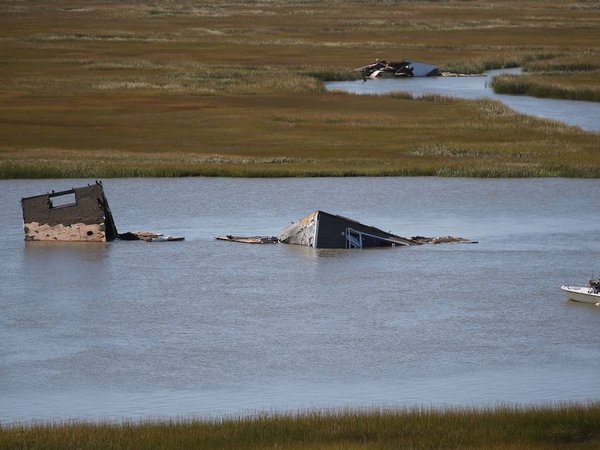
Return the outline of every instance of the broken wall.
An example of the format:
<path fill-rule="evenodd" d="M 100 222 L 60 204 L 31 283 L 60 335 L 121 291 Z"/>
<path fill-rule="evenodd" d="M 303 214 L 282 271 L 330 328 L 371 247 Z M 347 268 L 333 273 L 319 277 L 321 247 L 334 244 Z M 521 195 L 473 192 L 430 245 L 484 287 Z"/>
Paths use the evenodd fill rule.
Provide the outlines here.
<path fill-rule="evenodd" d="M 315 247 L 316 223 L 319 211 L 315 211 L 315 212 L 301 219 L 297 222 L 287 227 L 281 231 L 278 238 L 281 243 L 300 245 L 311 247 Z"/>
<path fill-rule="evenodd" d="M 50 193 L 22 199 L 22 203 L 25 240 L 32 241 L 108 241 L 116 239 L 117 235 L 116 227 L 101 184 L 98 183 L 65 191 Z"/>

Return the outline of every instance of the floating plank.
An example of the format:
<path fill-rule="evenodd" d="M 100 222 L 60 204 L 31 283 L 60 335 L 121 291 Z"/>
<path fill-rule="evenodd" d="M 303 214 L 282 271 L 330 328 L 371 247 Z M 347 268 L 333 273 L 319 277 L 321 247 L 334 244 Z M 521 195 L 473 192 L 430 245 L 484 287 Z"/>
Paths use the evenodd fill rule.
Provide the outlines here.
<path fill-rule="evenodd" d="M 277 237 L 267 236 L 239 236 L 227 235 L 225 236 L 218 236 L 214 238 L 217 240 L 243 243 L 254 244 L 273 244 L 278 243 Z"/>

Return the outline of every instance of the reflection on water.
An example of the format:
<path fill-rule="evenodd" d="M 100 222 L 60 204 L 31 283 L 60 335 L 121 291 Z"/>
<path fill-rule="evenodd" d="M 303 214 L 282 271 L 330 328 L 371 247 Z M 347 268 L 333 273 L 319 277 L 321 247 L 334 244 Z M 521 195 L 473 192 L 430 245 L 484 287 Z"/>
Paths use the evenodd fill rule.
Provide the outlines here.
<path fill-rule="evenodd" d="M 489 84 L 494 76 L 505 73 L 514 74 L 522 73 L 520 69 L 490 70 L 480 77 L 431 77 L 384 79 L 335 82 L 326 83 L 327 90 L 340 90 L 360 94 L 368 94 L 375 95 L 393 92 L 407 92 L 416 96 L 433 94 L 470 99 L 489 98 L 499 100 L 514 110 L 521 113 L 560 121 L 570 125 L 575 125 L 589 131 L 600 132 L 600 102 L 579 101 L 539 98 L 534 97 L 500 94 L 494 93 Z"/>
<path fill-rule="evenodd" d="M 91 298 L 98 297 L 98 274 L 102 273 L 106 268 L 109 247 L 109 243 L 77 243 L 59 244 L 48 242 L 24 242 L 21 264 L 22 272 L 27 289 L 37 293 L 36 297 L 51 299 L 57 296 L 78 299 L 84 297 Z"/>
<path fill-rule="evenodd" d="M 105 244 L 24 243 L 19 199 L 24 196 L 89 182 L 85 180 L 0 181 L 0 260 L 0 421 L 58 418 L 215 416 L 265 410 L 317 407 L 521 403 L 598 399 L 600 388 L 600 308 L 566 301 L 559 286 L 584 282 L 600 271 L 600 212 L 590 207 L 590 199 L 600 197 L 600 181 L 558 179 L 494 180 L 421 178 L 223 179 L 114 179 L 105 181 L 105 190 L 119 229 L 146 229 L 186 236 L 186 241 L 174 243 L 116 242 Z M 213 240 L 213 236 L 230 233 L 274 235 L 289 223 L 319 208 L 405 235 L 459 235 L 480 241 L 475 245 L 440 245 L 360 251 L 319 250 L 283 245 L 245 245 Z"/>
<path fill-rule="evenodd" d="M 111 244 L 103 242 L 71 242 L 59 245 L 55 242 L 43 241 L 25 241 L 23 244 L 23 257 L 27 264 L 37 265 L 40 267 L 45 267 L 52 266 L 56 264 L 64 264 L 75 265 L 86 262 L 99 263 L 106 257 Z"/>

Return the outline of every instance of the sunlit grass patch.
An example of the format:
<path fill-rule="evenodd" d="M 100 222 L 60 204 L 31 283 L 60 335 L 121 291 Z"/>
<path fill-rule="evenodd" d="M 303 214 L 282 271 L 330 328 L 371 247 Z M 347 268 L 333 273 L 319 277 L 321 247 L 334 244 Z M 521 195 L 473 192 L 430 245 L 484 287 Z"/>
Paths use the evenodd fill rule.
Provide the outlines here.
<path fill-rule="evenodd" d="M 476 157 L 485 158 L 502 156 L 503 152 L 485 151 L 446 145 L 437 145 L 428 145 L 420 146 L 406 153 L 415 156 L 437 156 L 454 158 L 461 157 Z"/>
<path fill-rule="evenodd" d="M 87 60 L 86 68 L 90 70 L 124 70 L 128 71 L 132 70 L 139 71 L 157 70 L 174 69 L 171 65 L 167 66 L 164 64 L 138 58 L 117 58 L 112 59 L 96 60 Z"/>
<path fill-rule="evenodd" d="M 169 37 L 157 35 L 158 34 L 138 34 L 126 32 L 115 32 L 113 33 L 84 33 L 62 34 L 37 34 L 31 36 L 27 39 L 34 42 L 59 41 L 107 41 L 156 42 L 163 42 L 171 40 Z"/>

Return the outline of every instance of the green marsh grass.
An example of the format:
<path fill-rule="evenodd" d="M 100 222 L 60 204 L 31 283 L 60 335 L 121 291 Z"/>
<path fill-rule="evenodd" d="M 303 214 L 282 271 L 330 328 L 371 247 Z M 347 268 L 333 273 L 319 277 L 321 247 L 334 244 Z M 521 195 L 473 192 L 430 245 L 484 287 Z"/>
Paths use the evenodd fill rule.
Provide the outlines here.
<path fill-rule="evenodd" d="M 512 1 L 364 1 L 258 0 L 250 2 L 212 1 L 125 1 L 95 2 L 46 0 L 27 2 L 8 0 L 0 3 L 0 177 L 219 176 L 427 175 L 480 176 L 598 176 L 600 136 L 552 122 L 522 117 L 492 103 L 434 99 L 415 99 L 399 94 L 374 98 L 325 92 L 322 81 L 356 79 L 358 74 L 350 70 L 375 60 L 410 58 L 434 63 L 445 69 L 474 73 L 493 68 L 523 65 L 531 72 L 559 70 L 566 88 L 582 92 L 597 84 L 600 18 L 591 4 L 573 0 Z M 421 148 L 464 149 L 457 154 L 438 153 L 418 154 Z M 215 154 L 221 161 L 206 159 Z"/>
<path fill-rule="evenodd" d="M 144 421 L 140 422 L 96 423 L 85 422 L 18 424 L 0 425 L 0 449 L 49 449 L 76 448 L 81 450 L 144 449 L 261 449 L 274 448 L 297 449 L 395 449 L 404 448 L 427 449 L 450 448 L 493 449 L 591 449 L 600 447 L 600 403 L 583 405 L 572 404 L 527 407 L 503 406 L 492 408 L 455 408 L 437 409 L 429 408 L 366 410 L 322 410 L 307 412 L 256 415 L 209 420 L 192 419 Z"/>

